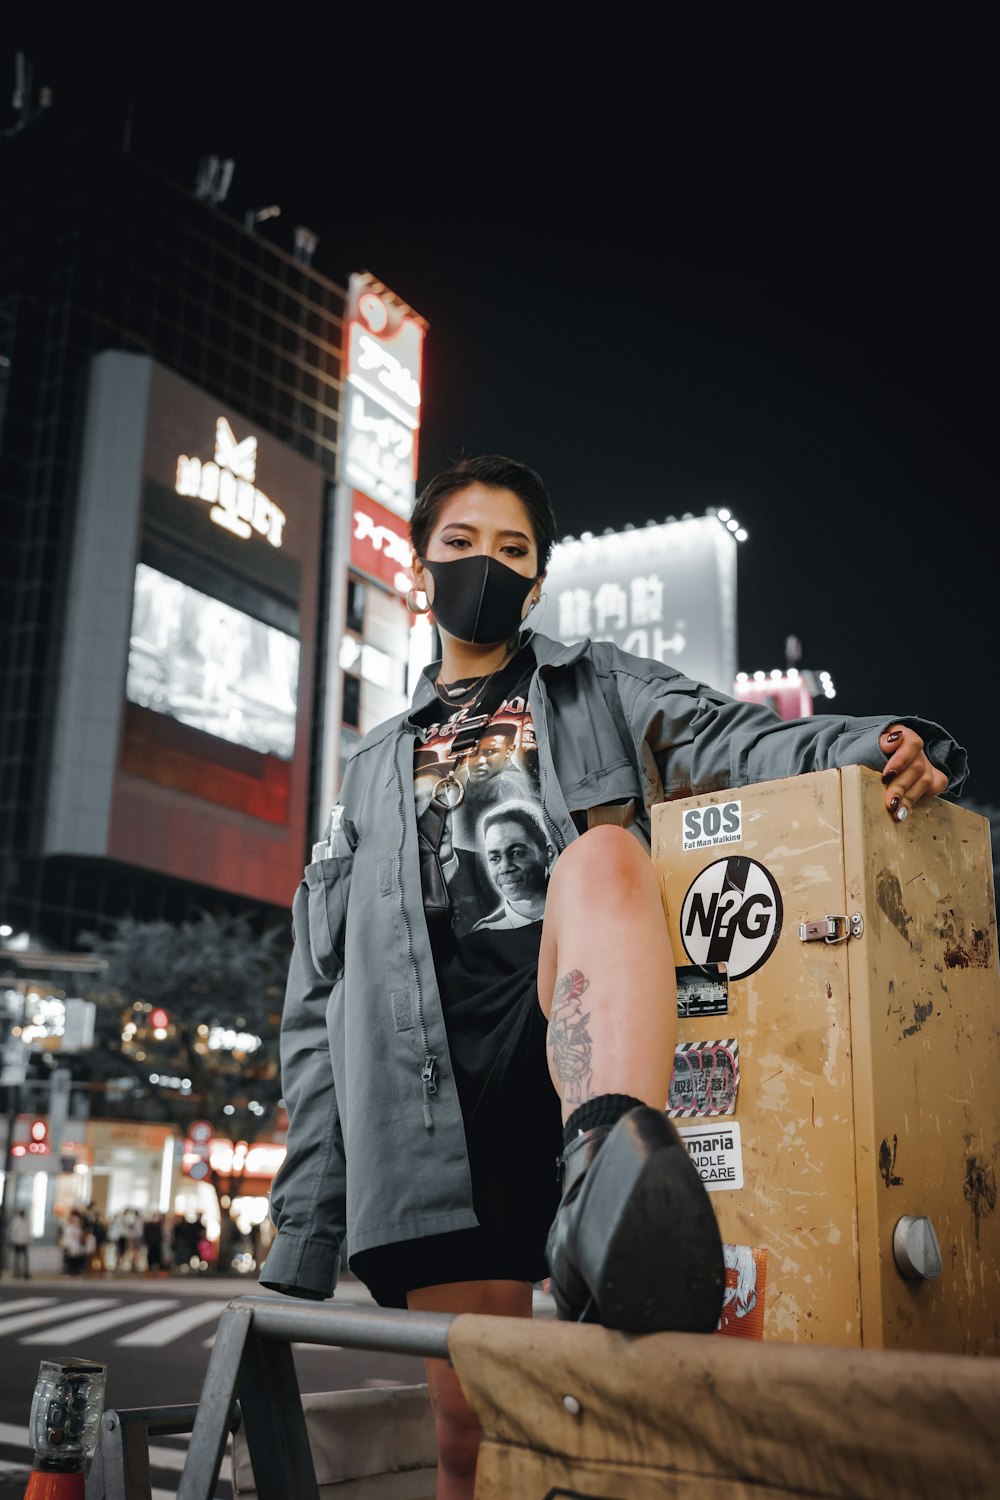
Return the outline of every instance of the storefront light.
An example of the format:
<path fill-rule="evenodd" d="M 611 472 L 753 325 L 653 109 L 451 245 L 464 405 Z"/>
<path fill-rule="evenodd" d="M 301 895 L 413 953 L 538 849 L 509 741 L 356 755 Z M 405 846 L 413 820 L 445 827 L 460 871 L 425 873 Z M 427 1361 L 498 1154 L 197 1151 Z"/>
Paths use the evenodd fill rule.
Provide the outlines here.
<path fill-rule="evenodd" d="M 158 1200 L 158 1208 L 161 1213 L 168 1213 L 171 1205 L 173 1174 L 175 1155 L 175 1139 L 169 1135 L 164 1141 L 162 1151 Z"/>
<path fill-rule="evenodd" d="M 36 1172 L 33 1177 L 31 1195 L 31 1209 L 30 1213 L 32 1232 L 35 1237 L 40 1237 L 43 1233 L 45 1228 L 49 1178 L 49 1174 L 45 1172 Z"/>

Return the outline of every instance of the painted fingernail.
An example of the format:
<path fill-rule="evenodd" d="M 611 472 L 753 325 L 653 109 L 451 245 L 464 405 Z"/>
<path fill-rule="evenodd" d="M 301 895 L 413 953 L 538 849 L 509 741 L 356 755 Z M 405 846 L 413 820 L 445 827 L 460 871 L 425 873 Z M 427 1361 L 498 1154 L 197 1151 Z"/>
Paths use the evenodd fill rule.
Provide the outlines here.
<path fill-rule="evenodd" d="M 881 778 L 884 786 L 888 786 L 893 779 L 894 772 L 888 771 Z"/>
<path fill-rule="evenodd" d="M 891 813 L 895 814 L 900 805 L 900 798 L 898 795 L 894 795 L 889 803 L 889 809 Z"/>
<path fill-rule="evenodd" d="M 902 730 L 900 729 L 886 734 L 885 737 L 887 743 L 894 743 L 900 739 L 902 735 Z"/>
<path fill-rule="evenodd" d="M 895 814 L 896 820 L 900 822 L 904 821 L 908 815 L 908 810 L 905 806 L 901 806 Z"/>

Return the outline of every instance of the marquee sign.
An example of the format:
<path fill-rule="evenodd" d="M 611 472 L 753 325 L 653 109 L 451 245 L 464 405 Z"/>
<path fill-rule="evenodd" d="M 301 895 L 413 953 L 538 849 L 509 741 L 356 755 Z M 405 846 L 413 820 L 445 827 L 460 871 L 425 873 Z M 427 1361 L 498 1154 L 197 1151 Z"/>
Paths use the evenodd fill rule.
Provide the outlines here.
<path fill-rule="evenodd" d="M 244 540 L 248 540 L 255 532 L 265 538 L 273 547 L 280 547 L 287 516 L 255 485 L 258 439 L 250 435 L 238 442 L 226 417 L 218 417 L 216 424 L 214 459 L 210 462 L 185 455 L 178 455 L 175 488 L 178 494 L 205 501 L 211 505 L 210 516 L 212 521 Z"/>

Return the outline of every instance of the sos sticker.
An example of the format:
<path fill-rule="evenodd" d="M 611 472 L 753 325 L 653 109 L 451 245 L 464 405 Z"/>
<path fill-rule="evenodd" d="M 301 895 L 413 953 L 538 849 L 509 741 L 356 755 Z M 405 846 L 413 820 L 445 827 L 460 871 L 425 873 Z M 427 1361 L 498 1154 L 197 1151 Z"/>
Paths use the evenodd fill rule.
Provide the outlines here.
<path fill-rule="evenodd" d="M 742 809 L 740 801 L 731 801 L 723 804 L 689 809 L 684 813 L 682 828 L 682 850 L 687 851 L 731 843 L 740 841 L 742 836 Z"/>
<path fill-rule="evenodd" d="M 753 973 L 764 964 L 776 946 L 781 931 L 783 908 L 777 884 L 764 866 L 746 856 L 730 856 L 710 864 L 696 876 L 685 895 L 680 916 L 681 937 L 687 956 L 696 965 L 725 963 L 730 982 Z"/>

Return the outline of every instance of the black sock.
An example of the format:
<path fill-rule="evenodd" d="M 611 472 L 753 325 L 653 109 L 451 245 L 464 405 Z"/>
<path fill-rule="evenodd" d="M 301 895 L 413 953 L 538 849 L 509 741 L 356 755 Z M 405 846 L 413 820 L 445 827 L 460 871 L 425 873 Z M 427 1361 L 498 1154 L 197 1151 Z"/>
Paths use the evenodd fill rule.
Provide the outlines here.
<path fill-rule="evenodd" d="M 601 1125 L 613 1126 L 620 1118 L 634 1108 L 643 1105 L 644 1101 L 631 1096 L 618 1094 L 605 1094 L 586 1101 L 571 1114 L 564 1127 L 564 1149 L 582 1132 Z"/>

